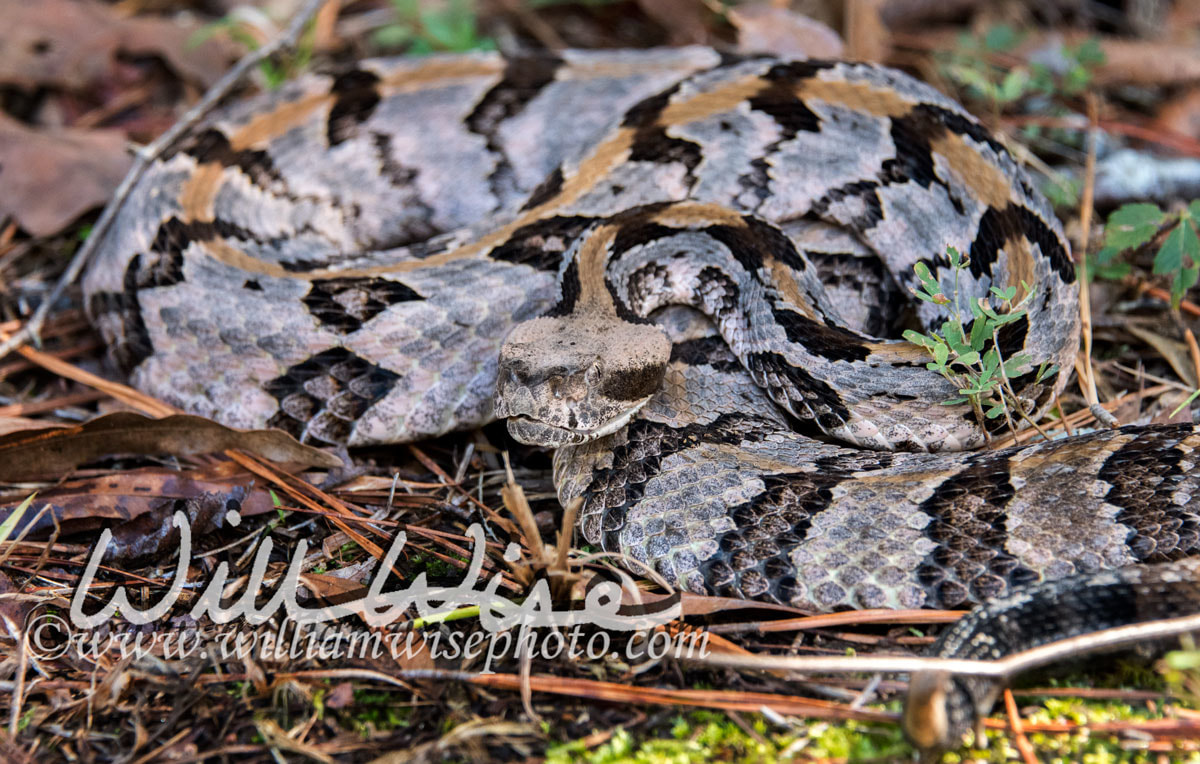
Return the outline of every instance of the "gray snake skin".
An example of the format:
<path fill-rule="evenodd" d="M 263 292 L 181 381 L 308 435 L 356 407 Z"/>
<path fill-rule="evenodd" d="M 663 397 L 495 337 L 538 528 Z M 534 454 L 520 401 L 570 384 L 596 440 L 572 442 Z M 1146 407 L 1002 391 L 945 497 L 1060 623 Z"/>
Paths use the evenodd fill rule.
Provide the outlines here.
<path fill-rule="evenodd" d="M 1130 427 L 1004 450 L 964 451 L 984 445 L 985 434 L 967 407 L 940 405 L 955 389 L 925 366 L 926 352 L 893 336 L 915 263 L 924 263 L 950 293 L 949 245 L 970 256 L 959 287 L 964 299 L 986 297 L 991 286 L 1035 289 L 1027 315 L 997 337 L 1005 356 L 1029 355 L 1012 382 L 1022 405 L 1036 417 L 1066 383 L 1066 372 L 1036 379 L 1043 363 L 1072 368 L 1080 334 L 1074 264 L 1054 212 L 1000 143 L 956 103 L 905 75 L 875 65 L 725 56 L 705 48 L 512 56 L 489 54 L 365 61 L 334 74 L 305 76 L 279 90 L 229 106 L 154 164 L 127 201 L 84 279 L 88 309 L 135 386 L 166 401 L 233 426 L 281 428 L 310 443 L 361 445 L 418 440 L 505 417 L 518 440 L 552 446 L 558 492 L 564 502 L 583 496 L 582 534 L 589 543 L 647 561 L 688 590 L 773 600 L 813 610 L 872 607 L 964 607 L 1035 583 L 1200 554 L 1200 434 L 1193 425 Z M 911 324 L 937 329 L 946 308 L 922 302 L 909 309 Z"/>

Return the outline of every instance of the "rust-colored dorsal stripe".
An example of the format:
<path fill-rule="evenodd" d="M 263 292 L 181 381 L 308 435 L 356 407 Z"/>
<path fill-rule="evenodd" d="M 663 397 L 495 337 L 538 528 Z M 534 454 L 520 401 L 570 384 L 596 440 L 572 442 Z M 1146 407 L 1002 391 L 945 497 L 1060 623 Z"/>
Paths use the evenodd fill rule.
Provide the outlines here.
<path fill-rule="evenodd" d="M 576 310 L 582 309 L 591 314 L 612 315 L 617 311 L 612 296 L 608 291 L 606 279 L 606 271 L 613 241 L 621 227 L 617 225 L 604 225 L 587 235 L 581 243 L 577 258 L 580 289 L 580 294 L 576 304 Z"/>

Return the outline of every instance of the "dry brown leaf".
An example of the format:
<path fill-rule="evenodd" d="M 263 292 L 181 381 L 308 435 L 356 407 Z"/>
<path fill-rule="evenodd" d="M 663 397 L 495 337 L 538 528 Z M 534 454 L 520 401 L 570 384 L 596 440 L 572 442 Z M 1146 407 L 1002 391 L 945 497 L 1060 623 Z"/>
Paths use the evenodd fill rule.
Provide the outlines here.
<path fill-rule="evenodd" d="M 178 415 L 155 419 L 129 412 L 119 412 L 94 419 L 82 425 L 61 429 L 14 433 L 0 438 L 0 480 L 12 482 L 37 476 L 61 476 L 81 464 L 114 454 L 168 454 L 180 456 L 220 452 L 238 448 L 275 462 L 330 468 L 341 466 L 343 462 L 335 456 L 299 442 L 281 430 L 234 430 L 198 416 Z"/>
<path fill-rule="evenodd" d="M 175 72 L 184 78 L 206 88 L 216 82 L 237 60 L 246 51 L 222 34 L 210 36 L 199 44 L 195 43 L 196 33 L 202 26 L 195 24 L 180 24 L 173 20 L 161 17 L 139 16 L 122 20 L 120 46 L 121 51 L 133 54 L 149 54 L 161 56 Z"/>
<path fill-rule="evenodd" d="M 1131 325 L 1123 328 L 1127 331 L 1153 348 L 1163 359 L 1167 361 L 1178 376 L 1189 388 L 1195 389 L 1197 385 L 1196 371 L 1186 344 L 1163 336 L 1143 328 Z"/>
<path fill-rule="evenodd" d="M 87 0 L 0 0 L 0 17 L 5 21 L 0 36 L 0 82 L 27 87 L 48 86 L 79 90 L 109 74 L 117 53 L 160 55 L 181 75 L 203 86 L 211 85 L 239 55 L 237 46 L 219 35 L 197 45 L 191 44 L 192 35 L 200 28 L 198 24 L 182 24 L 166 18 L 142 16 L 121 17 L 111 6 Z"/>
<path fill-rule="evenodd" d="M 1151 420 L 1151 424 L 1192 424 L 1192 410 L 1185 404 L 1190 394 L 1183 391 L 1172 391 L 1163 395 L 1158 403 L 1163 407 Z"/>
<path fill-rule="evenodd" d="M 0 206 L 0 218 L 11 216 L 32 236 L 45 236 L 58 232 L 86 211 L 103 205 L 124 176 L 131 162 L 123 133 L 116 130 L 78 130 L 74 129 L 34 130 L 4 115 L 0 114 Z"/>
<path fill-rule="evenodd" d="M 194 539 L 211 533 L 224 525 L 227 511 L 240 509 L 240 504 L 245 495 L 244 489 L 236 488 L 228 493 L 206 494 L 186 499 L 162 500 L 149 511 L 112 528 L 112 536 L 103 554 L 103 562 L 109 562 L 159 556 L 179 548 L 181 530 L 174 523 L 174 513 L 181 511 L 185 513 Z"/>
<path fill-rule="evenodd" d="M 129 470 L 93 478 L 69 481 L 38 494 L 34 504 L 35 511 L 28 511 L 12 535 L 28 532 L 31 538 L 45 538 L 57 522 L 64 534 L 84 533 L 114 522 L 125 522 L 151 511 L 165 501 L 193 498 L 205 494 L 229 494 L 234 488 L 248 486 L 256 479 L 233 462 L 222 462 L 199 470 L 183 471 L 154 468 Z M 273 511 L 274 505 L 266 489 L 250 490 L 242 497 L 240 511 L 244 517 Z M 15 492 L 10 498 L 0 500 L 0 523 L 25 498 L 26 492 Z M 51 508 L 44 514 L 40 514 L 41 507 L 48 504 Z M 26 529 L 37 518 L 36 524 Z"/>
<path fill-rule="evenodd" d="M 824 24 L 785 8 L 765 2 L 732 7 L 729 11 L 729 20 L 738 31 L 738 50 L 744 53 L 768 53 L 787 58 L 837 58 L 843 55 L 844 44 L 837 32 Z"/>
<path fill-rule="evenodd" d="M 100 78 L 109 71 L 119 39 L 112 17 L 111 10 L 95 3 L 66 0 L 0 0 L 0 16 L 6 20 L 0 38 L 0 82 L 28 87 L 43 85 L 79 89 Z"/>

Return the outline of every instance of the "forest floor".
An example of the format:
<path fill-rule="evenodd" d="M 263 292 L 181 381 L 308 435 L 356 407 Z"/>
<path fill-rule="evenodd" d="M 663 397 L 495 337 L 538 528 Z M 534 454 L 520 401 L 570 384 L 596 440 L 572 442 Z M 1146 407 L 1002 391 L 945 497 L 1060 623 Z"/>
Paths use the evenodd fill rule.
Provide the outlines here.
<path fill-rule="evenodd" d="M 389 584 L 457 586 L 472 562 L 469 525 L 486 528 L 483 577 L 516 602 L 547 580 L 556 602 L 578 600 L 597 566 L 567 532 L 545 452 L 515 444 L 500 424 L 413 445 L 353 450 L 338 469 L 327 454 L 276 434 L 236 432 L 190 416 L 125 385 L 88 320 L 72 265 L 134 159 L 129 147 L 151 145 L 246 53 L 283 38 L 299 0 L 239 4 L 233 0 L 0 0 L 0 306 L 0 344 L 36 327 L 38 339 L 0 353 L 0 732 L 0 761 L 590 761 L 900 761 L 914 756 L 897 723 L 905 675 L 855 673 L 796 678 L 778 670 L 735 670 L 698 656 L 457 659 L 414 649 L 409 654 L 328 658 L 310 652 L 175 656 L 167 633 L 220 641 L 222 626 L 186 615 L 199 590 L 190 588 L 166 617 L 144 626 L 112 621 L 87 639 L 144 639 L 147 650 L 83 650 L 66 617 L 81 584 L 91 610 L 122 586 L 136 608 L 160 601 L 171 585 L 181 542 L 171 517 L 182 510 L 195 525 L 189 581 L 209 580 L 227 565 L 232 595 L 244 584 L 261 554 L 269 580 L 281 577 L 305 541 L 301 585 L 306 606 L 327 606 L 359 597 L 400 530 L 408 535 Z M 361 57 L 442 51 L 636 47 L 705 44 L 732 51 L 871 60 L 902 68 L 963 102 L 1027 164 L 1063 221 L 1089 289 L 1090 385 L 1072 381 L 1045 427 L 1052 435 L 1096 428 L 1093 401 L 1122 423 L 1192 421 L 1200 382 L 1197 279 L 1200 265 L 1200 5 L 1182 0 L 1002 0 L 798 0 L 792 4 L 731 4 L 715 0 L 329 0 L 292 49 L 255 65 L 236 92 L 267 89 L 311 66 Z M 987 748 L 963 747 L 946 761 L 1200 761 L 1200 653 L 1183 647 L 1164 658 L 1121 657 L 1023 678 L 987 722 Z M 714 656 L 918 655 L 959 612 L 848 612 L 825 616 L 689 594 L 663 631 L 681 644 L 701 639 Z M 463 643 L 479 631 L 480 612 L 465 606 L 430 618 L 409 618 L 389 631 L 419 648 Z M 101 528 L 111 528 L 114 554 L 88 579 L 87 563 Z M 652 578 L 631 571 L 650 603 L 664 595 Z M 234 507 L 242 524 L 213 524 Z M 1027 431 L 995 445 L 1037 437 Z"/>

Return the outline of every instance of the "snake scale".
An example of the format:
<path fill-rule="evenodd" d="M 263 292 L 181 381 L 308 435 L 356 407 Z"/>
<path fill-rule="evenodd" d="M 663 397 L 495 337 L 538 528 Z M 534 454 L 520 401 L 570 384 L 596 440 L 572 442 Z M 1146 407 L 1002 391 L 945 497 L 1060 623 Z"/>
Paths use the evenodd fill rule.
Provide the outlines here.
<path fill-rule="evenodd" d="M 817 611 L 853 607 L 960 607 L 1011 594 L 1027 584 L 1200 554 L 1200 433 L 1191 425 L 1130 427 L 1004 450 L 971 451 L 986 440 L 969 407 L 941 405 L 956 391 L 926 365 L 926 351 L 895 337 L 901 325 L 938 329 L 948 308 L 904 299 L 918 262 L 963 300 L 988 297 L 991 286 L 1033 290 L 1027 314 L 995 337 L 1004 357 L 1028 356 L 1010 382 L 1031 417 L 1046 409 L 1067 378 L 1045 367 L 1072 368 L 1079 338 L 1076 271 L 1054 212 L 1004 147 L 954 101 L 903 74 L 870 64 L 727 56 L 706 48 L 501 56 L 482 54 L 363 61 L 330 74 L 312 74 L 224 109 L 154 163 L 125 202 L 84 279 L 87 308 L 132 382 L 155 397 L 235 427 L 279 427 L 311 443 L 361 445 L 418 440 L 508 417 L 510 433 L 523 442 L 555 447 L 555 481 L 563 502 L 582 496 L 581 530 L 587 542 L 649 562 L 688 590 L 770 599 Z M 946 254 L 950 246 L 970 258 L 957 283 Z"/>

